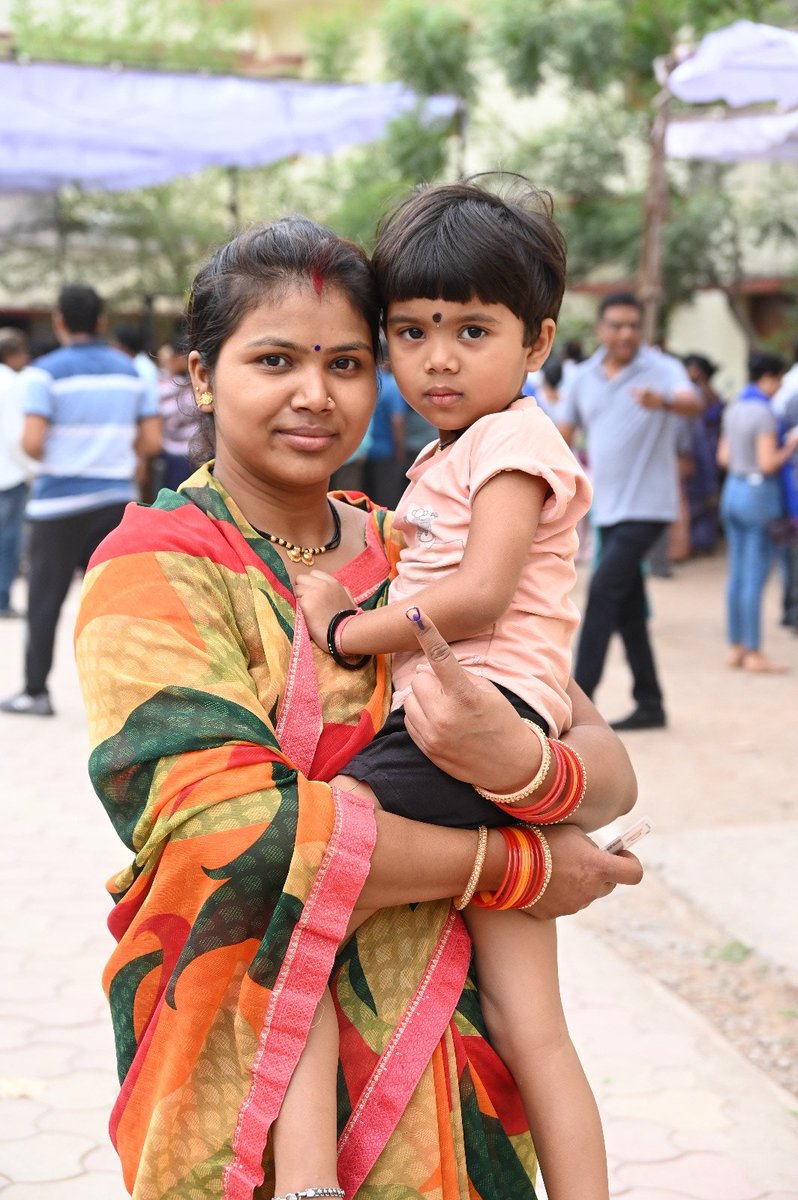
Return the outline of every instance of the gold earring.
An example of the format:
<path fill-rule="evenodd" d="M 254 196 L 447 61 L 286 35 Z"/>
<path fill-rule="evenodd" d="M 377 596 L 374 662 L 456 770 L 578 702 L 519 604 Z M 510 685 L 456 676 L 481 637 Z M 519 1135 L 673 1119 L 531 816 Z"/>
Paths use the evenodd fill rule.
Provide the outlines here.
<path fill-rule="evenodd" d="M 198 408 L 206 408 L 213 404 L 214 397 L 210 391 L 202 391 L 196 402 Z"/>

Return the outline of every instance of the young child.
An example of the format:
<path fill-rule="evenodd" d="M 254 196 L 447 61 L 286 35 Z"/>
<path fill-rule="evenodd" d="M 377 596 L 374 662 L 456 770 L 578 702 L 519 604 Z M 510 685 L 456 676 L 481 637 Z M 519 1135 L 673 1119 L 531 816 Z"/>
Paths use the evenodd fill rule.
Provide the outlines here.
<path fill-rule="evenodd" d="M 577 821 L 586 778 L 579 758 L 556 738 L 569 727 L 570 642 L 579 616 L 569 596 L 575 581 L 576 524 L 590 508 L 590 489 L 582 470 L 551 421 L 521 390 L 528 373 L 543 366 L 552 344 L 565 281 L 565 246 L 544 199 L 529 188 L 514 199 L 504 199 L 468 182 L 419 190 L 382 224 L 374 256 L 391 361 L 399 388 L 409 404 L 439 430 L 439 440 L 423 450 L 408 473 L 410 484 L 397 509 L 396 525 L 406 540 L 386 607 L 358 613 L 344 588 L 324 572 L 311 570 L 297 581 L 297 594 L 312 637 L 342 665 L 357 666 L 363 655 L 393 652 L 394 709 L 381 731 L 334 782 L 352 791 L 369 788 L 382 808 L 426 822 L 474 827 L 499 826 L 526 866 L 493 895 L 478 893 L 479 855 L 467 890 L 458 902 L 473 939 L 486 1022 L 493 1042 L 519 1085 L 550 1200 L 607 1200 L 608 1188 L 603 1138 L 596 1105 L 567 1031 L 559 997 L 554 923 L 499 909 L 526 885 L 530 907 L 545 889 L 550 861 L 542 832 L 518 821 Z M 465 667 L 495 683 L 527 721 L 540 742 L 540 768 L 530 785 L 512 796 L 490 796 L 432 766 L 407 733 L 402 706 L 416 671 L 424 669 L 408 616 L 417 619 L 416 603 L 428 613 Z"/>

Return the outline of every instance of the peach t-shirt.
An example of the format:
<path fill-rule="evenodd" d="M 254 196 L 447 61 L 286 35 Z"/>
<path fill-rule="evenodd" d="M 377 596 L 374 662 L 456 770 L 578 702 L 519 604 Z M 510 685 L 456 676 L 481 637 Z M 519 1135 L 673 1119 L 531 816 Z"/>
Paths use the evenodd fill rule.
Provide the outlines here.
<path fill-rule="evenodd" d="M 542 477 L 551 488 L 514 596 L 503 616 L 482 634 L 453 643 L 454 654 L 464 667 L 509 689 L 533 707 L 549 722 L 549 733 L 556 736 L 570 725 L 571 707 L 565 689 L 571 673 L 571 641 L 580 616 L 570 596 L 575 582 L 576 524 L 590 509 L 591 488 L 580 466 L 550 418 L 543 413 L 532 397 L 522 397 L 503 412 L 482 417 L 446 449 L 426 448 L 407 473 L 411 483 L 397 506 L 395 524 L 406 540 L 389 594 L 389 601 L 408 604 L 420 590 L 457 570 L 464 552 L 474 496 L 487 481 L 501 471 L 516 470 Z M 417 666 L 426 662 L 418 651 L 393 655 L 394 707 L 402 705 Z"/>

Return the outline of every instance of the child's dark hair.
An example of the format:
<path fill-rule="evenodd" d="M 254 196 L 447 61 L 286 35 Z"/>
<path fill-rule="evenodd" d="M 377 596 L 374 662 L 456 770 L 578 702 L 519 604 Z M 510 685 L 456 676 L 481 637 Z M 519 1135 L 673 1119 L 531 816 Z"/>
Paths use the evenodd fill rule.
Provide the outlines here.
<path fill-rule="evenodd" d="M 526 345 L 536 341 L 543 318 L 557 318 L 565 286 L 566 248 L 564 237 L 554 222 L 551 196 L 532 187 L 522 176 L 483 176 L 451 184 L 421 187 L 380 222 L 372 260 L 386 311 L 390 303 L 423 298 L 465 303 L 476 297 L 485 304 L 503 304 L 523 322 Z M 486 189 L 478 180 L 498 179 L 506 185 L 507 196 Z"/>
<path fill-rule="evenodd" d="M 339 289 L 369 326 L 376 361 L 379 356 L 379 297 L 370 263 L 361 248 L 304 216 L 290 216 L 246 230 L 216 252 L 196 276 L 192 284 L 186 310 L 187 347 L 198 352 L 202 364 L 212 372 L 224 344 L 248 313 L 266 298 L 280 297 L 295 283 L 308 283 L 319 291 L 326 287 Z M 203 412 L 191 449 L 191 459 L 198 464 L 213 456 L 215 449 L 213 416 Z"/>

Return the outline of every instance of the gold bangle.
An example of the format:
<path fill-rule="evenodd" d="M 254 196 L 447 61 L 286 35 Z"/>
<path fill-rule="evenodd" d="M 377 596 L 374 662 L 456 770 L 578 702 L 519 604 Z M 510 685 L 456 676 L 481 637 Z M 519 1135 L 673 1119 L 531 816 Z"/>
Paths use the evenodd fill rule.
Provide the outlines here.
<path fill-rule="evenodd" d="M 540 767 L 532 780 L 523 788 L 513 793 L 507 794 L 494 793 L 473 784 L 475 791 L 484 798 L 494 803 L 500 803 L 504 805 L 514 805 L 519 803 L 537 790 L 546 778 L 550 767 L 552 755 L 548 738 L 536 723 L 527 719 L 523 719 L 525 725 L 532 729 L 541 744 L 542 756 Z"/>
<path fill-rule="evenodd" d="M 479 826 L 478 835 L 478 845 L 473 867 L 465 889 L 461 896 L 454 900 L 454 907 L 458 910 L 462 910 L 470 903 L 477 888 L 484 865 L 487 851 L 488 833 L 487 826 Z"/>
<path fill-rule="evenodd" d="M 539 827 L 533 825 L 532 830 L 539 839 L 544 853 L 545 870 L 543 882 L 541 887 L 534 899 L 520 911 L 527 911 L 537 903 L 541 899 L 547 888 L 551 878 L 552 870 L 552 861 L 550 849 L 547 839 Z"/>

